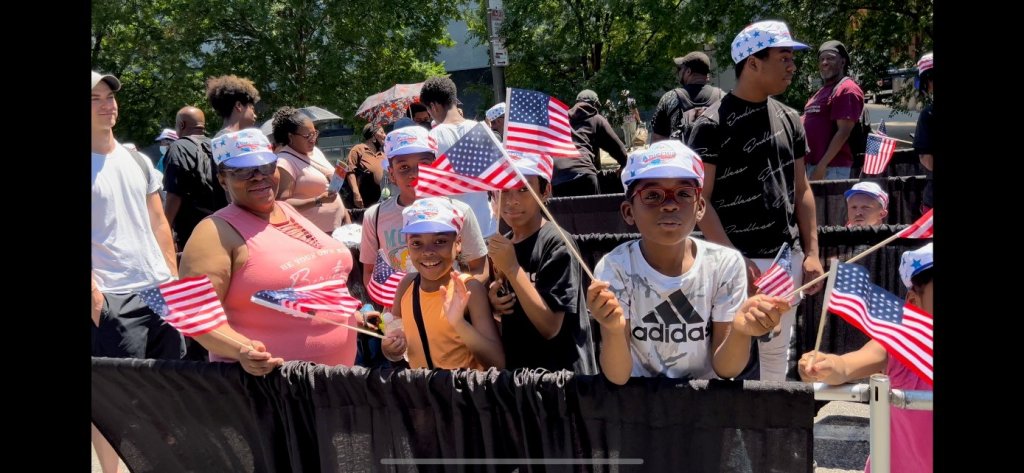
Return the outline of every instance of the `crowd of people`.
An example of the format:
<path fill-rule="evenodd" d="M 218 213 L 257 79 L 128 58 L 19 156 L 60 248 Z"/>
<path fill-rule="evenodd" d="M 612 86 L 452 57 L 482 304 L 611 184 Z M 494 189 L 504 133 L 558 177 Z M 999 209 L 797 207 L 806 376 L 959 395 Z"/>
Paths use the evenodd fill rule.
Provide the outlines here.
<path fill-rule="evenodd" d="M 161 131 L 159 165 L 114 139 L 119 79 L 92 72 L 92 284 L 93 356 L 204 360 L 238 363 L 250 375 L 263 376 L 292 359 L 326 364 L 454 369 L 564 369 L 624 384 L 632 377 L 725 378 L 785 381 L 797 302 L 759 293 L 754 283 L 784 244 L 792 247 L 792 278 L 797 286 L 822 274 L 811 180 L 851 178 L 851 134 L 864 109 L 863 91 L 848 74 L 850 54 L 840 41 L 828 41 L 817 48 L 822 87 L 808 99 L 802 114 L 775 99 L 794 81 L 794 56 L 809 47 L 793 39 L 783 22 L 762 20 L 743 29 L 730 44 L 738 84 L 728 93 L 709 84 L 710 59 L 698 51 L 674 59 L 680 87 L 663 94 L 652 120 L 652 144 L 631 153 L 599 110 L 597 92 L 581 90 L 568 114 L 581 159 L 555 159 L 554 172 L 544 170 L 539 154 L 515 153 L 514 165 L 527 179 L 511 190 L 418 198 L 415 185 L 420 166 L 430 165 L 478 123 L 463 116 L 455 84 L 447 77 L 428 78 L 407 117 L 389 130 L 368 123 L 343 168 L 332 165 L 317 146 L 318 131 L 309 117 L 288 106 L 274 112 L 270 137 L 255 128 L 259 92 L 252 81 L 232 75 L 209 78 L 205 95 L 225 126 L 208 139 L 203 111 L 192 105 L 177 111 L 174 130 Z M 365 287 L 381 254 L 388 264 L 408 273 L 397 288 L 393 307 L 374 306 L 401 321 L 376 344 L 359 345 L 356 333 L 334 324 L 283 316 L 250 301 L 253 292 L 348 279 L 355 262 L 350 249 L 330 235 L 351 220 L 348 208 L 363 208 L 359 257 Z M 564 240 L 529 191 L 542 197 L 599 194 L 600 149 L 619 162 L 624 195 L 619 215 L 641 235 L 604 255 L 594 268 L 595 281 L 585 277 L 571 242 Z M 140 300 L 138 290 L 188 276 L 208 276 L 228 318 L 222 328 L 187 341 Z M 800 357 L 799 377 L 838 385 L 883 370 L 898 380 L 894 387 L 926 389 L 872 341 L 855 353 Z M 850 227 L 886 224 L 889 196 L 877 183 L 866 179 L 845 192 Z M 900 270 L 911 301 L 931 313 L 931 245 L 907 254 Z M 914 141 L 930 180 L 923 206 L 931 208 L 932 114 L 930 106 L 921 115 Z M 94 427 L 94 443 L 105 473 L 116 471 L 117 456 Z M 486 111 L 486 123 L 501 139 L 508 106 L 500 102 Z M 918 63 L 922 93 L 933 93 L 930 53 Z M 906 455 L 931 458 L 930 443 L 917 438 Z M 916 414 L 901 426 L 919 430 L 931 424 Z M 348 188 L 349 203 L 329 183 L 340 178 Z M 806 296 L 821 290 L 820 283 L 803 291 Z"/>

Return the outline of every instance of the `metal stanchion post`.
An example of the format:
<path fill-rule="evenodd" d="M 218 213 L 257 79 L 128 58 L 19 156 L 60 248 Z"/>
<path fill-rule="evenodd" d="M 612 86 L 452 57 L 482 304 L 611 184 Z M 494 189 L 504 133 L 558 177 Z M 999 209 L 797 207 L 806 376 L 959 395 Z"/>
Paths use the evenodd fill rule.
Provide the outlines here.
<path fill-rule="evenodd" d="M 870 446 L 871 468 L 874 473 L 890 473 L 890 381 L 886 375 L 878 374 L 872 374 L 869 381 L 870 429 Z"/>

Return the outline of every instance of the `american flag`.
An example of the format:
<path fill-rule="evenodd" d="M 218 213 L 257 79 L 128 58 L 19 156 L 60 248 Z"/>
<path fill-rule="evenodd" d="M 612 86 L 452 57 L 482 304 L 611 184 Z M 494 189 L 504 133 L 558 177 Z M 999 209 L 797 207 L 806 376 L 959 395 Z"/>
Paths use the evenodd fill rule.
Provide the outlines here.
<path fill-rule="evenodd" d="M 367 286 L 367 293 L 372 300 L 379 304 L 386 307 L 390 307 L 394 305 L 395 294 L 400 281 L 405 277 L 406 272 L 399 271 L 392 267 L 384 256 L 382 250 L 378 250 L 375 266 L 368 285 Z"/>
<path fill-rule="evenodd" d="M 867 138 L 864 163 L 863 172 L 867 174 L 879 174 L 883 172 L 891 159 L 896 145 L 896 141 L 888 136 L 870 133 Z"/>
<path fill-rule="evenodd" d="M 172 281 L 142 290 L 140 295 L 149 307 L 165 321 L 184 335 L 190 337 L 195 337 L 213 331 L 227 322 L 226 315 L 209 278 L 203 275 Z"/>
<path fill-rule="evenodd" d="M 880 122 L 877 132 L 877 134 L 884 136 L 887 136 L 887 130 L 886 126 L 885 121 L 883 118 Z"/>
<path fill-rule="evenodd" d="M 889 355 L 896 358 L 930 384 L 933 382 L 933 316 L 902 300 L 870 282 L 868 271 L 860 265 L 839 263 L 834 287 L 828 302 L 828 310 L 835 313 L 885 347 Z"/>
<path fill-rule="evenodd" d="M 345 281 L 338 279 L 305 286 L 275 290 L 259 290 L 251 297 L 251 301 L 257 304 L 287 313 L 292 316 L 311 318 L 321 311 L 349 316 L 361 307 L 361 302 L 350 295 Z"/>
<path fill-rule="evenodd" d="M 929 209 L 927 212 L 910 226 L 899 232 L 899 237 L 901 238 L 924 239 L 933 237 L 933 209 Z"/>
<path fill-rule="evenodd" d="M 795 289 L 794 281 L 790 274 L 792 270 L 791 251 L 788 243 L 784 243 L 771 266 L 754 282 L 754 285 L 759 288 L 762 293 L 771 296 L 783 297 L 791 292 Z"/>
<path fill-rule="evenodd" d="M 517 178 L 508 161 L 504 159 L 500 145 L 482 121 L 465 134 L 431 165 L 420 165 L 415 185 L 417 197 L 436 196 L 447 196 L 474 192 L 507 189 L 513 187 Z"/>
<path fill-rule="evenodd" d="M 548 155 L 555 158 L 579 158 L 580 154 L 572 140 L 572 130 L 568 116 L 569 107 L 556 98 L 535 91 L 510 88 L 507 112 L 507 132 L 505 136 L 505 149 Z"/>

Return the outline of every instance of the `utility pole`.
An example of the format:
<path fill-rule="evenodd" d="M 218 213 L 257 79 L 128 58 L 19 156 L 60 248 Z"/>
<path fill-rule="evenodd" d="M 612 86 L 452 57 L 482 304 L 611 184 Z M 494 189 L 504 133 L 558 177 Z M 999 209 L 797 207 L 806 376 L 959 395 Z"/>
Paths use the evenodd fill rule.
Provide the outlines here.
<path fill-rule="evenodd" d="M 501 37 L 499 37 L 500 28 L 504 19 L 504 12 L 502 0 L 488 0 L 488 25 L 491 67 L 494 98 L 495 103 L 501 102 L 505 101 L 505 91 L 504 70 L 508 63 L 508 55 Z"/>

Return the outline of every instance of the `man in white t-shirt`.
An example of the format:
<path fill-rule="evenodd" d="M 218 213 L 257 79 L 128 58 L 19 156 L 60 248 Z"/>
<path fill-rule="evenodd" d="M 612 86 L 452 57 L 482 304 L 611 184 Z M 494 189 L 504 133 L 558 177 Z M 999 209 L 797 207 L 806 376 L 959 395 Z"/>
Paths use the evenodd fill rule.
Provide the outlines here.
<path fill-rule="evenodd" d="M 435 141 L 437 145 L 437 155 L 440 156 L 466 133 L 476 125 L 477 121 L 464 119 L 462 115 L 458 110 L 457 89 L 454 83 L 448 77 L 433 77 L 425 81 L 421 89 L 420 101 L 426 108 L 432 118 L 438 125 L 430 130 L 430 135 Z M 487 192 L 475 192 L 451 196 L 452 198 L 463 202 L 470 206 L 479 224 L 484 238 L 491 236 L 497 231 L 498 225 L 497 220 L 489 203 Z"/>
<path fill-rule="evenodd" d="M 618 246 L 599 261 L 594 270 L 596 278 L 587 291 L 587 306 L 601 327 L 600 367 L 606 377 L 615 384 L 625 384 L 631 376 L 706 379 L 717 377 L 732 378 L 740 374 L 748 362 L 752 337 L 763 335 L 779 323 L 783 312 L 790 307 L 785 300 L 760 294 L 747 299 L 745 267 L 742 256 L 737 250 L 691 237 L 690 233 L 703 216 L 707 204 L 701 195 L 704 174 L 703 165 L 698 155 L 677 140 L 665 140 L 630 155 L 621 175 L 627 198 L 620 208 L 624 221 L 638 228 L 642 238 Z"/>
<path fill-rule="evenodd" d="M 135 150 L 130 151 L 116 141 L 112 129 L 116 122 L 118 111 L 115 94 L 121 87 L 120 81 L 112 75 L 101 75 L 93 70 L 91 98 L 92 196 L 91 238 L 92 258 L 92 356 L 134 358 L 180 359 L 185 354 L 184 338 L 151 310 L 138 294 L 140 289 L 168 281 L 177 276 L 176 255 L 170 227 L 165 217 L 160 193 L 162 175 L 154 169 L 150 160 Z M 117 472 L 118 462 L 116 453 L 94 427 L 93 440 L 104 473 Z"/>

